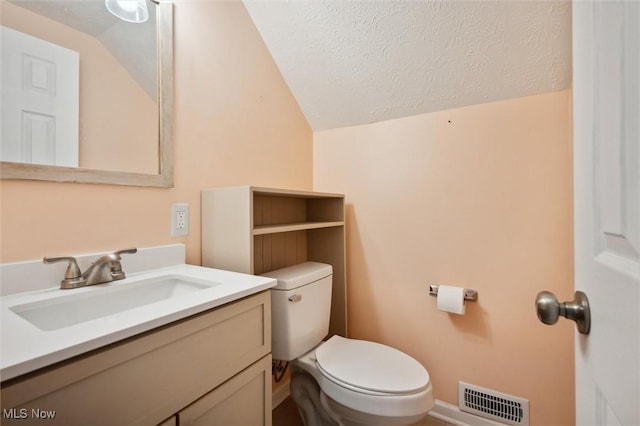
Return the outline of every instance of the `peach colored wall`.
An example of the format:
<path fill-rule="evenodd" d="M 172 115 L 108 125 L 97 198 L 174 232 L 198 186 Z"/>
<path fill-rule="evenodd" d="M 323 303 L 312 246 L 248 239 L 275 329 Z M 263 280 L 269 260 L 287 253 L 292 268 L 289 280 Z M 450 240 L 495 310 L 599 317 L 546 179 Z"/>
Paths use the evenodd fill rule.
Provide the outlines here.
<path fill-rule="evenodd" d="M 1 262 L 36 259 L 46 255 L 72 254 L 115 249 L 132 246 L 144 247 L 182 242 L 186 244 L 188 263 L 200 264 L 200 190 L 207 187 L 251 184 L 309 190 L 312 186 L 312 132 L 241 2 L 174 1 L 175 51 L 175 188 L 167 189 L 2 180 L 0 187 L 1 207 Z M 187 202 L 190 206 L 190 232 L 186 238 L 170 238 L 170 207 L 173 202 Z"/>
<path fill-rule="evenodd" d="M 112 54 L 95 38 L 11 3 L 6 0 L 0 0 L 0 24 L 78 52 L 80 56 L 80 127 L 79 131 L 80 147 L 79 163 L 81 167 L 98 169 L 144 173 L 158 173 L 158 154 L 157 103 L 137 83 Z M 144 127 L 138 123 L 147 123 Z"/>
<path fill-rule="evenodd" d="M 574 425 L 573 322 L 561 321 L 552 328 L 537 321 L 533 302 L 538 291 L 548 288 L 562 298 L 572 297 L 572 241 L 571 140 L 570 91 L 547 94 L 474 106 L 355 127 L 324 131 L 314 134 L 314 190 L 342 192 L 347 196 L 348 311 L 350 337 L 369 339 L 395 346 L 420 360 L 430 372 L 436 398 L 457 405 L 457 384 L 460 380 L 530 399 L 532 425 Z M 468 303 L 465 317 L 436 310 L 436 299 L 428 295 L 428 282 L 465 286 L 479 290 L 479 303 Z"/>

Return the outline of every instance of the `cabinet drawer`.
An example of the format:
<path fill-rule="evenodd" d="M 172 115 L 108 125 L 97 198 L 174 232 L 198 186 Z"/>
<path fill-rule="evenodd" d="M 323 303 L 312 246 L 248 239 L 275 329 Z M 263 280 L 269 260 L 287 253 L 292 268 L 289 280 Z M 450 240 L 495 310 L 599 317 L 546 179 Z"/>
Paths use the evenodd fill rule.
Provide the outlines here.
<path fill-rule="evenodd" d="M 226 382 L 185 409 L 178 413 L 178 425 L 183 426 L 271 426 L 271 358 L 270 354 Z"/>
<path fill-rule="evenodd" d="M 34 409 L 56 414 L 48 424 L 92 424 L 97 425 L 158 424 L 270 352 L 270 293 L 266 291 L 127 340 L 2 384 L 2 414 L 26 412 L 30 415 Z M 2 424 L 26 424 L 41 421 L 36 418 L 21 419 L 3 415 Z"/>

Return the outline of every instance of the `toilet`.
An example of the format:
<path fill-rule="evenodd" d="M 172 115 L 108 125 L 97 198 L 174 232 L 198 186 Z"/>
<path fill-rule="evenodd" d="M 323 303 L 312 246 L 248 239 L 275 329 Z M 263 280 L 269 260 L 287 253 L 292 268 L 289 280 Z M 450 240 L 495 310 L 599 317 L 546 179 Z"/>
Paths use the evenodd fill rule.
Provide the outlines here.
<path fill-rule="evenodd" d="M 420 421 L 434 405 L 433 393 L 428 372 L 419 362 L 399 350 L 374 342 L 346 338 L 336 335 L 323 342 L 329 330 L 332 282 L 332 265 L 315 262 L 306 262 L 262 274 L 277 280 L 277 285 L 272 290 L 272 356 L 274 360 L 289 361 L 291 366 L 290 393 L 306 426 L 349 425 L 409 425 Z"/>

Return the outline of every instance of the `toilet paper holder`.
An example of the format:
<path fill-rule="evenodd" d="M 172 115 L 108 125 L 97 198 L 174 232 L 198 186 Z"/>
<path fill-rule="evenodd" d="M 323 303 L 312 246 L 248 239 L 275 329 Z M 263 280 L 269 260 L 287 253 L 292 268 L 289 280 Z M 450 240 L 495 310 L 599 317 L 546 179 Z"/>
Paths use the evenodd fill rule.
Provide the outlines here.
<path fill-rule="evenodd" d="M 472 289 L 466 289 L 465 287 L 464 292 L 464 300 L 467 301 L 477 301 L 478 299 L 478 293 L 476 290 Z M 432 296 L 437 297 L 439 285 L 435 284 L 430 284 L 429 287 L 429 294 Z"/>

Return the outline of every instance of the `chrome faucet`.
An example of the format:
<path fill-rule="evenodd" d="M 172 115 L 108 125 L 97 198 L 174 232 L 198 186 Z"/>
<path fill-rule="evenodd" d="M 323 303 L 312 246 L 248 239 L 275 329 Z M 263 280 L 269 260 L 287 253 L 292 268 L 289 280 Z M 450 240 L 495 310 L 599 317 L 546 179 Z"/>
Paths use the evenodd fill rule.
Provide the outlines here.
<path fill-rule="evenodd" d="M 60 289 L 71 289 L 124 279 L 125 275 L 121 263 L 121 254 L 128 253 L 132 254 L 137 252 L 136 248 L 121 250 L 99 257 L 83 274 L 78 266 L 75 258 L 70 256 L 64 257 L 44 257 L 43 262 L 47 264 L 63 261 L 67 261 L 68 263 L 64 278 L 61 282 Z"/>

